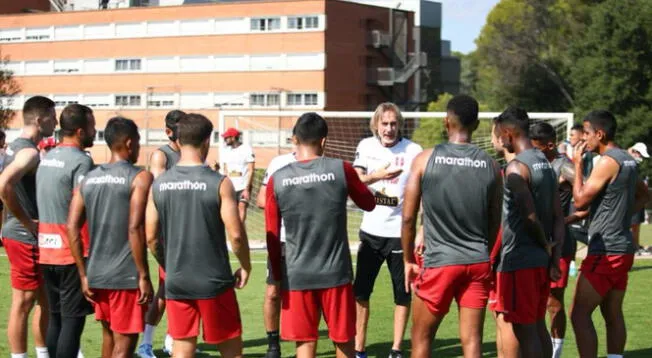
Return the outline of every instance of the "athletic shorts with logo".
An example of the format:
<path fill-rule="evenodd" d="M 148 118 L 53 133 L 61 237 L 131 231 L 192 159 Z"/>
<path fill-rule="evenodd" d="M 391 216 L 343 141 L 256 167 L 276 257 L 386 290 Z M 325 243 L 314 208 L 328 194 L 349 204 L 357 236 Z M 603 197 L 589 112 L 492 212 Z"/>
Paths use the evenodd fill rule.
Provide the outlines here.
<path fill-rule="evenodd" d="M 180 339 L 198 337 L 200 325 L 202 329 L 204 342 L 211 344 L 218 344 L 242 335 L 242 326 L 240 313 L 234 289 L 230 288 L 216 296 L 208 299 L 167 299 L 166 303 L 168 314 L 168 331 L 173 339 Z"/>
<path fill-rule="evenodd" d="M 335 287 L 309 290 L 282 290 L 281 297 L 282 306 L 281 311 L 281 338 L 290 341 L 318 341 L 318 331 L 320 319 L 322 312 L 329 331 L 329 337 L 333 342 L 344 343 L 354 339 L 356 331 L 356 307 L 352 285 L 349 283 Z"/>
<path fill-rule="evenodd" d="M 589 254 L 582 263 L 580 270 L 583 277 L 586 278 L 599 295 L 603 297 L 611 290 L 626 290 L 628 282 L 628 273 L 632 266 L 634 261 L 634 255 L 630 254 L 616 255 L 599 255 Z"/>
<path fill-rule="evenodd" d="M 372 293 L 375 281 L 384 262 L 386 261 L 392 281 L 394 300 L 395 305 L 409 305 L 411 297 L 410 293 L 405 292 L 405 283 L 403 255 L 400 238 L 393 238 L 381 237 L 369 234 L 360 230 L 359 235 L 361 241 L 358 251 L 356 266 L 356 274 L 353 287 L 354 287 L 355 298 L 360 301 L 368 301 Z"/>
<path fill-rule="evenodd" d="M 144 317 L 147 309 L 147 304 L 142 305 L 138 304 L 139 289 L 98 289 L 90 288 L 94 294 L 93 296 L 95 315 L 95 320 L 107 322 L 111 331 L 121 334 L 137 334 L 143 332 L 145 327 Z"/>
<path fill-rule="evenodd" d="M 27 291 L 36 290 L 44 282 L 39 267 L 39 249 L 37 245 L 33 245 L 9 238 L 4 237 L 2 240 L 10 265 L 10 274 L 11 286 L 15 289 Z"/>
<path fill-rule="evenodd" d="M 41 269 L 45 283 L 46 293 L 49 305 L 49 309 L 53 313 L 59 314 L 63 317 L 81 317 L 94 313 L 93 305 L 85 298 L 81 289 L 81 282 L 78 270 L 75 264 L 63 265 L 54 265 L 42 264 Z"/>
<path fill-rule="evenodd" d="M 475 264 L 457 265 L 450 265 L 438 267 L 422 268 L 420 273 L 415 282 L 415 293 L 426 305 L 430 312 L 436 315 L 444 315 L 448 313 L 451 304 L 454 298 L 460 307 L 481 309 L 486 306 L 489 294 L 491 282 L 491 268 L 489 262 Z"/>
<path fill-rule="evenodd" d="M 518 324 L 531 324 L 546 318 L 545 317 L 547 306 L 547 302 L 550 290 L 550 282 L 547 268 L 540 267 L 536 268 L 522 269 L 513 271 L 496 273 L 494 286 L 489 307 L 492 311 L 503 314 L 505 321 Z"/>

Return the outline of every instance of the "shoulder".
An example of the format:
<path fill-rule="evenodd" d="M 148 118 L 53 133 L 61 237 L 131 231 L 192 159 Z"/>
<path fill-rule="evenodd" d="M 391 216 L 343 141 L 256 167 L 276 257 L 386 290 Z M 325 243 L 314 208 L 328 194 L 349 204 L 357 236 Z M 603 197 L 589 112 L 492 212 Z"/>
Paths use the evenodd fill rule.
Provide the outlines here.
<path fill-rule="evenodd" d="M 416 143 L 409 139 L 403 137 L 402 141 L 406 144 L 403 144 L 407 153 L 413 154 L 415 155 L 423 151 L 423 150 L 422 146 Z"/>
<path fill-rule="evenodd" d="M 358 151 L 366 151 L 373 148 L 377 147 L 378 143 L 378 139 L 374 136 L 370 137 L 368 137 L 361 140 L 358 145 L 357 147 Z"/>

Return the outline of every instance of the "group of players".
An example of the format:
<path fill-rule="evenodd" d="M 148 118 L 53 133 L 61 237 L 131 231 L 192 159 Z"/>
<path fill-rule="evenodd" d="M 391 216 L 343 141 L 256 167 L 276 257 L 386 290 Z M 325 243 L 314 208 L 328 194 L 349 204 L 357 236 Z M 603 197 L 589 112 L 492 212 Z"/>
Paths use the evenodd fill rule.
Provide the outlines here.
<path fill-rule="evenodd" d="M 470 96 L 458 95 L 448 103 L 445 123 L 449 141 L 426 150 L 403 136 L 404 121 L 398 108 L 389 102 L 379 105 L 369 123 L 373 136 L 360 142 L 353 163 L 323 156 L 329 132 L 327 122 L 315 112 L 301 115 L 293 129 L 294 152 L 275 158 L 268 167 L 256 204 L 265 209 L 268 268 L 264 313 L 269 345 L 266 357 L 281 357 L 279 338 L 296 342 L 296 357 L 315 357 L 319 322 L 323 314 L 338 357 L 364 357 L 372 289 L 385 260 L 391 275 L 395 303 L 393 344 L 389 357 L 401 357 L 401 342 L 412 309 L 412 357 L 428 357 L 438 328 L 454 298 L 459 306 L 460 337 L 465 357 L 480 357 L 486 304 L 495 314 L 499 357 L 560 357 L 566 326 L 563 298 L 575 244 L 568 231 L 569 225 L 588 217 L 589 254 L 582 264 L 572 307 L 571 319 L 581 357 L 597 357 L 597 337 L 590 315 L 599 306 L 607 324 L 607 349 L 610 357 L 622 356 L 626 336 L 622 305 L 634 251 L 629 225 L 632 214 L 643 207 L 648 198 L 633 158 L 614 143 L 616 120 L 608 111 L 593 111 L 583 119 L 583 139 L 575 148 L 572 162 L 556 152 L 556 133 L 548 123 L 536 123 L 532 128 L 526 111 L 510 107 L 493 120 L 493 146 L 508 162 L 504 169 L 486 152 L 470 142 L 478 124 L 478 102 Z M 138 126 L 126 117 L 110 118 L 103 133 L 112 156 L 107 164 L 95 165 L 84 150 L 93 145 L 95 122 L 91 108 L 77 104 L 67 106 L 59 116 L 61 143 L 40 159 L 37 142 L 52 135 L 57 124 L 54 102 L 40 95 L 27 100 L 23 109 L 24 131 L 9 147 L 0 181 L 0 195 L 7 209 L 1 236 L 11 265 L 12 301 L 8 330 L 12 358 L 26 358 L 27 319 L 34 306 L 33 328 L 37 357 L 77 357 L 86 315 L 93 313 L 102 326 L 102 357 L 132 357 L 140 333 L 145 332 L 138 356 L 151 358 L 152 331 L 166 307 L 173 357 L 194 357 L 201 325 L 203 342 L 215 344 L 223 357 L 242 357 L 242 324 L 234 288 L 245 287 L 252 269 L 244 221 L 251 188 L 254 155 L 246 153 L 245 170 L 224 169 L 226 177 L 205 164 L 214 125 L 204 116 L 174 111 L 166 117 L 166 133 L 171 141 L 151 156 L 149 172 L 135 166 L 140 151 Z M 347 198 L 364 211 L 355 274 L 347 234 Z M 154 295 L 147 260 L 147 247 L 160 265 L 159 293 Z M 587 178 L 583 157 L 588 150 L 602 155 Z M 237 130 L 224 133 L 233 151 L 240 147 Z M 226 240 L 240 267 L 232 272 Z M 551 335 L 545 324 L 546 310 L 551 314 Z"/>

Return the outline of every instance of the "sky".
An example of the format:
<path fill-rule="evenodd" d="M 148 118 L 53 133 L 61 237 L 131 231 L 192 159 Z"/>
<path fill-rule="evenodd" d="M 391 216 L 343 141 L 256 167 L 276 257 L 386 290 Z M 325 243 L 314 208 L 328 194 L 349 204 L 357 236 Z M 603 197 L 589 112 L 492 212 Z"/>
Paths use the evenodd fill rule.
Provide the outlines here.
<path fill-rule="evenodd" d="M 476 48 L 474 41 L 480 33 L 482 28 L 485 23 L 486 17 L 495 4 L 500 0 L 435 0 L 442 3 L 443 12 L 442 17 L 442 39 L 451 41 L 452 50 L 464 53 L 468 53 Z"/>

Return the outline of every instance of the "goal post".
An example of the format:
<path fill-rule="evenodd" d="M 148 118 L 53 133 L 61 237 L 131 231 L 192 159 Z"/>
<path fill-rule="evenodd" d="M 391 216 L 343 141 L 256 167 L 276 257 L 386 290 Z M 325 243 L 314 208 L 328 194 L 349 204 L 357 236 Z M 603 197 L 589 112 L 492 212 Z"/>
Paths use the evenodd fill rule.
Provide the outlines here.
<path fill-rule="evenodd" d="M 263 171 L 274 156 L 292 152 L 291 136 L 292 129 L 297 119 L 307 111 L 249 110 L 227 110 L 219 112 L 217 141 L 218 147 L 218 156 L 225 143 L 221 135 L 228 128 L 233 127 L 241 131 L 243 142 L 253 148 L 256 156 L 256 168 L 248 211 L 246 226 L 250 239 L 255 242 L 265 242 L 265 232 L 263 211 L 256 206 L 256 197 L 261 186 Z M 360 140 L 372 135 L 368 125 L 374 112 L 366 111 L 314 111 L 327 120 L 329 128 L 328 138 L 326 142 L 325 155 L 350 161 L 354 159 L 356 148 Z M 446 112 L 401 112 L 404 119 L 401 134 L 427 148 L 446 140 L 446 135 L 443 120 Z M 541 121 L 549 122 L 556 130 L 558 142 L 568 139 L 574 122 L 574 113 L 543 113 L 533 112 L 528 114 L 532 124 Z M 499 115 L 499 112 L 479 112 L 480 125 L 474 133 L 472 142 L 494 155 L 491 141 L 491 129 L 492 119 Z M 348 220 L 349 240 L 356 241 L 362 213 L 356 207 L 350 206 Z"/>

